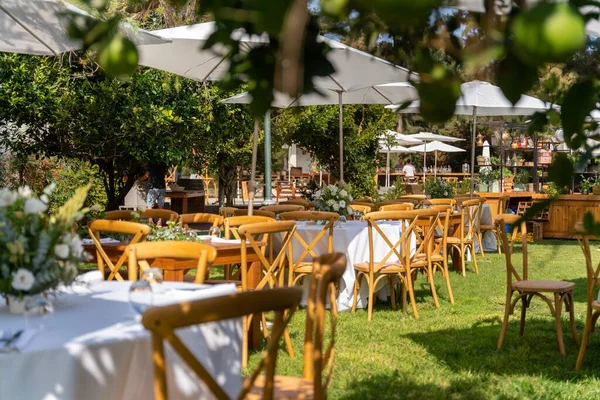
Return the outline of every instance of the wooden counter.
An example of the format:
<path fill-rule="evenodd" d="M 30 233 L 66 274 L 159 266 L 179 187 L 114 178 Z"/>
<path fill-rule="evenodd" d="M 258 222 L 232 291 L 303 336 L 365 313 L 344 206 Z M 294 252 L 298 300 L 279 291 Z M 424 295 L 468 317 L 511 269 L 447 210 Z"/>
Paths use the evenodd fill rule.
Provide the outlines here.
<path fill-rule="evenodd" d="M 569 195 L 560 195 L 550 205 L 549 221 L 544 223 L 544 238 L 576 238 L 572 233 L 575 224 L 583 220 L 583 216 L 588 212 L 592 212 L 596 220 L 600 220 L 600 195 L 593 195 L 571 194 Z M 503 194 L 510 195 L 509 207 L 516 208 L 519 201 L 529 201 L 539 199 L 546 199 L 547 195 L 543 194 L 526 192 L 512 192 Z M 498 200 L 502 194 L 498 193 L 477 193 L 482 197 L 486 198 L 492 213 L 492 218 L 496 217 Z"/>

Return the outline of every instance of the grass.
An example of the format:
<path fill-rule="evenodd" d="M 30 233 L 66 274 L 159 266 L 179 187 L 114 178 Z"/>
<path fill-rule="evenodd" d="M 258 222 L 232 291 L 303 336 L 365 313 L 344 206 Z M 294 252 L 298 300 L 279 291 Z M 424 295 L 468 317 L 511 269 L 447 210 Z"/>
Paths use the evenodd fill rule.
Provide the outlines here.
<path fill-rule="evenodd" d="M 524 337 L 518 337 L 518 311 L 511 320 L 502 351 L 496 350 L 504 304 L 506 272 L 503 255 L 488 254 L 479 260 L 480 275 L 472 273 L 472 263 L 466 278 L 453 272 L 451 277 L 456 304 L 450 304 L 443 280 L 438 275 L 436 285 L 440 299 L 440 308 L 436 309 L 422 276 L 417 282 L 417 297 L 420 319 L 416 321 L 410 312 L 392 311 L 389 303 L 376 302 L 373 321 L 368 322 L 366 310 L 339 314 L 334 375 L 329 388 L 329 398 L 337 399 L 600 399 L 600 337 L 593 334 L 581 372 L 574 372 L 574 366 L 579 348 L 572 340 L 568 326 L 568 317 L 563 319 L 563 330 L 567 356 L 559 354 L 554 322 L 545 303 L 535 298 L 528 313 Z M 530 278 L 568 280 L 576 283 L 575 306 L 578 330 L 581 336 L 585 319 L 585 267 L 582 253 L 576 241 L 546 241 L 530 245 Z M 305 311 L 299 310 L 290 324 L 296 357 L 292 360 L 282 348 L 278 357 L 277 374 L 302 376 L 302 346 Z M 251 355 L 251 368 L 259 361 L 259 353 Z"/>

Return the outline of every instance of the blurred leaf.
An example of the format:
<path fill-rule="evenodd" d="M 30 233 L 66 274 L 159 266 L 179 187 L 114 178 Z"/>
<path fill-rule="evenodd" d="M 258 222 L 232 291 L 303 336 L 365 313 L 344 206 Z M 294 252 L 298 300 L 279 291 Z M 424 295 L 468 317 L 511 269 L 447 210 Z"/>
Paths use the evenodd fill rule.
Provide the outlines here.
<path fill-rule="evenodd" d="M 498 64 L 497 71 L 497 83 L 509 101 L 514 104 L 520 99 L 522 94 L 527 93 L 533 86 L 538 79 L 538 73 L 537 68 L 526 65 L 513 55 L 511 53 Z"/>
<path fill-rule="evenodd" d="M 554 200 L 553 198 L 548 198 L 541 201 L 537 201 L 533 203 L 521 217 L 518 221 L 511 225 L 512 228 L 517 227 L 523 222 L 525 222 L 533 218 L 540 212 L 549 207 Z"/>
<path fill-rule="evenodd" d="M 554 158 L 552 163 L 548 169 L 548 177 L 550 181 L 554 182 L 557 186 L 562 187 L 570 185 L 574 174 L 574 169 L 572 161 L 568 157 L 565 153 L 557 153 Z"/>
<path fill-rule="evenodd" d="M 565 95 L 561 109 L 561 120 L 564 131 L 565 140 L 570 146 L 575 134 L 583 134 L 583 126 L 586 118 L 595 107 L 597 99 L 597 80 L 593 79 L 580 81 L 571 86 Z"/>

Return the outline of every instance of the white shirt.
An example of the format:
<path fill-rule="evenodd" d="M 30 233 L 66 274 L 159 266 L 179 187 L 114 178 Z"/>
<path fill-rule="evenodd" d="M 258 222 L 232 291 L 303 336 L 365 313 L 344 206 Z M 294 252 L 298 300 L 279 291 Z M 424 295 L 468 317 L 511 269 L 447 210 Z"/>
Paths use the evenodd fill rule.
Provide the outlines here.
<path fill-rule="evenodd" d="M 402 172 L 408 177 L 414 177 L 415 169 L 414 165 L 408 164 L 403 166 Z"/>

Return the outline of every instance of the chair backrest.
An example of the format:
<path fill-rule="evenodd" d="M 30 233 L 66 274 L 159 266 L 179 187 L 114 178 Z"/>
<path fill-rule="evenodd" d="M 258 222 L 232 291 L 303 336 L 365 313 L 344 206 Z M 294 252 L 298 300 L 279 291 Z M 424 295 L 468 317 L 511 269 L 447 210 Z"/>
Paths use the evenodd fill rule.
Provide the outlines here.
<path fill-rule="evenodd" d="M 205 278 L 207 269 L 214 260 L 218 251 L 213 247 L 209 245 L 196 242 L 174 241 L 163 241 L 161 242 L 144 242 L 131 245 L 129 252 L 129 269 L 135 269 L 137 279 L 137 269 L 144 271 L 151 267 L 148 261 L 157 258 L 167 258 L 179 260 L 191 260 L 196 261 L 196 274 L 195 283 L 203 283 Z M 130 277 L 133 277 L 130 271 Z"/>
<path fill-rule="evenodd" d="M 480 198 L 473 198 L 475 199 L 465 200 L 459 203 L 458 203 L 461 210 L 461 214 L 462 218 L 461 223 L 459 227 L 461 234 L 460 236 L 461 240 L 474 240 L 475 234 L 478 228 L 479 224 L 479 219 L 480 215 L 479 211 L 481 206 Z"/>
<path fill-rule="evenodd" d="M 300 205 L 296 205 L 290 204 L 288 205 L 280 204 L 278 205 L 263 206 L 259 209 L 265 211 L 269 211 L 274 213 L 277 214 L 284 212 L 293 211 L 304 211 L 305 207 Z"/>
<path fill-rule="evenodd" d="M 496 229 L 499 234 L 502 247 L 505 254 L 507 273 L 507 288 L 512 289 L 513 278 L 518 281 L 528 279 L 527 237 L 527 231 L 526 222 L 524 221 L 520 223 L 520 229 L 522 237 L 522 275 L 519 275 L 512 262 L 513 245 L 509 244 L 509 240 L 505 228 L 505 224 L 509 224 L 514 225 L 520 220 L 520 216 L 512 214 L 500 214 L 495 219 Z"/>
<path fill-rule="evenodd" d="M 291 240 L 296 230 L 296 223 L 292 221 L 276 221 L 272 222 L 254 223 L 240 226 L 238 231 L 241 241 L 241 268 L 242 290 L 248 290 L 247 274 L 249 269 L 247 254 L 249 248 L 257 255 L 264 271 L 266 269 L 265 275 L 254 289 L 259 290 L 268 285 L 272 288 L 278 285 L 282 286 L 284 282 L 284 263 L 287 258 L 288 264 L 288 270 L 291 270 L 293 257 Z M 267 259 L 264 254 L 265 242 L 269 242 L 274 234 L 282 234 L 281 245 L 278 254 L 273 254 Z M 269 247 L 273 251 L 273 245 Z"/>
<path fill-rule="evenodd" d="M 434 205 L 450 206 L 453 207 L 456 205 L 456 200 L 452 198 L 441 198 L 439 199 L 429 199 L 423 200 L 422 204 L 426 206 L 429 205 L 433 206 Z"/>
<path fill-rule="evenodd" d="M 179 217 L 179 225 L 185 228 L 190 228 L 189 224 L 200 224 L 207 225 L 209 224 L 215 227 L 220 227 L 223 223 L 223 218 L 219 215 L 207 213 L 194 213 L 190 214 L 181 214 Z"/>
<path fill-rule="evenodd" d="M 415 234 L 417 245 L 415 250 L 411 255 L 411 261 L 422 255 L 429 261 L 435 248 L 434 243 L 436 228 L 438 228 L 439 222 L 439 211 L 435 209 L 421 209 L 413 211 L 416 216 L 413 232 Z"/>
<path fill-rule="evenodd" d="M 599 277 L 600 271 L 600 263 L 594 268 L 592 260 L 589 238 L 590 238 L 588 234 L 583 233 L 583 226 L 580 222 L 575 228 L 575 232 L 581 232 L 580 236 L 577 238 L 585 257 L 586 272 L 587 280 L 586 286 L 587 304 L 588 312 L 591 312 L 591 308 L 592 302 L 596 300 L 597 293 L 600 288 L 600 281 Z"/>
<path fill-rule="evenodd" d="M 510 195 L 501 195 L 498 200 L 497 206 L 496 215 L 504 214 L 510 199 Z"/>
<path fill-rule="evenodd" d="M 304 360 L 303 377 L 314 382 L 314 391 L 313 395 L 315 399 L 325 399 L 328 385 L 331 379 L 333 367 L 336 326 L 336 314 L 330 311 L 330 337 L 328 345 L 324 351 L 325 323 L 326 306 L 329 291 L 334 289 L 334 285 L 339 282 L 346 268 L 346 257 L 340 253 L 333 253 L 318 257 L 314 260 L 307 301 L 307 316 L 305 325 Z"/>
<path fill-rule="evenodd" d="M 228 395 L 179 337 L 176 329 L 198 325 L 204 323 L 214 322 L 273 311 L 275 312 L 274 324 L 271 329 L 266 349 L 256 369 L 244 382 L 238 398 L 245 398 L 262 370 L 265 369 L 265 386 L 264 399 L 273 399 L 273 386 L 276 359 L 280 340 L 286 326 L 300 303 L 302 296 L 302 288 L 281 288 L 270 290 L 255 291 L 181 303 L 162 307 L 152 307 L 142 315 L 142 325 L 151 332 L 153 354 L 152 358 L 155 372 L 154 384 L 156 400 L 166 400 L 168 396 L 166 372 L 167 361 L 164 354 L 164 340 L 168 341 L 173 349 L 214 395 L 217 399 L 229 399 Z"/>
<path fill-rule="evenodd" d="M 365 214 L 370 212 L 375 211 L 376 207 L 374 203 L 369 202 L 365 202 L 356 201 L 352 202 L 351 202 L 350 206 L 353 211 L 357 211 L 362 213 Z"/>
<path fill-rule="evenodd" d="M 237 208 L 233 207 L 221 207 L 219 211 L 219 214 L 224 218 L 235 216 L 235 211 L 238 210 Z"/>
<path fill-rule="evenodd" d="M 305 199 L 288 199 L 284 202 L 278 204 L 281 205 L 298 205 L 303 206 L 305 210 L 307 210 L 314 209 L 314 205 L 309 201 Z"/>
<path fill-rule="evenodd" d="M 127 259 L 129 250 L 132 245 L 145 240 L 146 236 L 150 233 L 150 227 L 146 225 L 127 221 L 99 220 L 95 220 L 88 224 L 88 232 L 95 246 L 96 250 L 98 266 L 104 277 L 104 270 L 103 266 L 106 262 L 111 271 L 107 279 L 108 280 L 116 279 L 122 281 L 123 279 L 119 272 L 119 270 L 124 264 Z M 100 232 L 133 236 L 126 246 L 122 254 L 114 264 L 103 248 L 100 239 Z M 131 268 L 129 270 L 130 277 L 133 272 Z"/>
<path fill-rule="evenodd" d="M 276 215 L 274 212 L 262 210 L 253 210 L 253 216 L 257 216 L 268 217 L 270 218 L 275 219 Z M 236 209 L 234 213 L 234 216 L 248 216 L 248 209 Z"/>
<path fill-rule="evenodd" d="M 391 203 L 385 204 L 379 203 L 377 209 L 380 211 L 408 211 L 413 210 L 415 206 L 413 203 L 408 202 L 406 203 Z"/>
<path fill-rule="evenodd" d="M 179 217 L 178 213 L 170 210 L 164 209 L 147 209 L 140 214 L 140 219 L 161 219 L 166 222 L 167 221 L 176 221 Z M 132 215 L 138 211 L 132 210 L 117 210 L 113 211 L 106 211 L 104 219 L 109 220 L 119 220 L 130 221 L 134 219 L 134 215 Z"/>
<path fill-rule="evenodd" d="M 437 219 L 437 236 L 442 239 L 435 242 L 433 247 L 432 254 L 441 254 L 447 260 L 447 242 L 450 226 L 450 219 L 454 209 L 450 206 L 444 205 L 433 205 L 429 209 L 436 210 L 440 213 Z"/>
<path fill-rule="evenodd" d="M 224 223 L 224 233 L 225 239 L 240 239 L 238 228 L 243 225 L 253 224 L 256 223 L 275 222 L 274 218 L 263 216 L 249 216 L 236 216 L 225 218 Z"/>
<path fill-rule="evenodd" d="M 297 211 L 293 212 L 285 212 L 280 214 L 279 216 L 282 221 L 326 221 L 321 230 L 313 239 L 309 244 L 295 231 L 293 238 L 302 246 L 303 250 L 294 263 L 294 267 L 304 262 L 306 257 L 316 257 L 318 256 L 314 249 L 321 239 L 326 235 L 328 240 L 328 251 L 329 253 L 333 252 L 333 244 L 334 224 L 339 218 L 339 214 L 332 212 L 308 211 Z"/>
<path fill-rule="evenodd" d="M 364 218 L 368 223 L 369 243 L 369 264 L 370 274 L 373 275 L 375 270 L 379 269 L 378 267 L 385 264 L 395 255 L 400 262 L 406 265 L 410 263 L 411 255 L 410 240 L 414 232 L 417 221 L 417 215 L 416 211 L 377 211 L 365 215 Z M 401 233 L 399 240 L 391 241 L 379 225 L 379 221 L 400 221 Z M 375 260 L 374 237 L 375 234 L 379 235 L 385 243 L 385 252 L 380 248 L 376 254 L 380 255 L 379 260 Z"/>
<path fill-rule="evenodd" d="M 425 195 L 405 195 L 403 196 L 402 196 L 397 200 L 394 202 L 401 203 L 412 203 L 415 207 L 416 208 L 421 206 L 423 201 L 427 199 Z"/>

